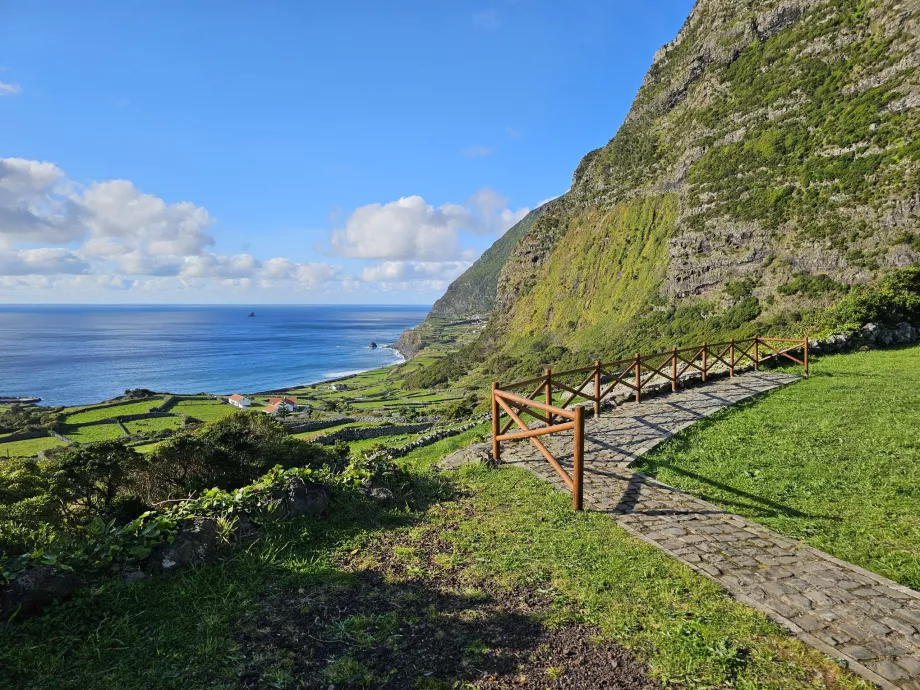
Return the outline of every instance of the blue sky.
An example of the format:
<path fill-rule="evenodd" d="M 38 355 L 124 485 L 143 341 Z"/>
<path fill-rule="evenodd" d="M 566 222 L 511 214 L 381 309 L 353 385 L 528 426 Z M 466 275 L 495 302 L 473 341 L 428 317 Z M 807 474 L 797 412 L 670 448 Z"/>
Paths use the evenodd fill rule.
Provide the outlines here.
<path fill-rule="evenodd" d="M 0 302 L 431 303 L 447 284 L 527 210 L 565 191 L 580 157 L 611 139 L 626 113 L 656 50 L 674 37 L 692 7 L 690 0 L 653 2 L 504 0 L 480 2 L 231 2 L 10 0 L 0 3 Z"/>

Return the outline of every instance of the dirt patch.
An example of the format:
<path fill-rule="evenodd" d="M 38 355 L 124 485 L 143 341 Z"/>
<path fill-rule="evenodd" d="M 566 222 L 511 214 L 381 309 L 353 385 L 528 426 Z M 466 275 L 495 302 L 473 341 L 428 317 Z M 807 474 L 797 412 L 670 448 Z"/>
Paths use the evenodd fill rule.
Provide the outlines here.
<path fill-rule="evenodd" d="M 553 592 L 500 584 L 472 574 L 460 553 L 432 530 L 417 533 L 385 534 L 373 545 L 342 558 L 339 582 L 277 593 L 265 599 L 252 619 L 241 621 L 237 635 L 249 667 L 240 677 L 240 687 L 407 688 L 438 690 L 457 687 L 498 688 L 617 688 L 635 690 L 661 687 L 648 676 L 648 668 L 625 649 L 603 638 L 597 628 L 578 623 L 558 623 L 560 608 Z"/>

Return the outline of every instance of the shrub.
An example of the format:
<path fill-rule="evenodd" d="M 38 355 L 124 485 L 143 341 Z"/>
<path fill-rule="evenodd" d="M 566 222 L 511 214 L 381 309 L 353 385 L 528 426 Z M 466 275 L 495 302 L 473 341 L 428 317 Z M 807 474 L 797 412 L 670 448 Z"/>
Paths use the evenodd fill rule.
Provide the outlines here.
<path fill-rule="evenodd" d="M 785 285 L 778 287 L 777 292 L 783 295 L 787 295 L 802 294 L 813 297 L 828 293 L 838 292 L 846 289 L 846 286 L 838 283 L 825 274 L 817 274 L 813 275 L 809 274 L 800 273 L 795 275 L 791 281 Z"/>
<path fill-rule="evenodd" d="M 157 394 L 155 392 L 145 388 L 137 388 L 135 389 L 129 389 L 125 390 L 125 396 L 129 398 L 136 399 L 141 399 L 154 396 Z"/>
<path fill-rule="evenodd" d="M 0 432 L 22 431 L 33 428 L 56 429 L 63 421 L 63 408 L 48 408 L 31 405 L 14 404 L 0 415 Z"/>
<path fill-rule="evenodd" d="M 441 413 L 444 418 L 451 420 L 464 419 L 472 416 L 479 400 L 477 394 L 470 394 L 460 399 L 454 401 L 442 408 Z"/>
<path fill-rule="evenodd" d="M 750 278 L 747 278 L 735 281 L 728 281 L 725 285 L 725 290 L 726 294 L 736 301 L 742 300 L 751 296 L 754 289 L 758 284 L 757 280 Z"/>
<path fill-rule="evenodd" d="M 321 448 L 290 436 L 283 425 L 267 415 L 255 413 L 230 415 L 189 434 L 184 434 L 164 442 L 151 453 L 145 466 L 139 476 L 138 486 L 141 497 L 149 503 L 193 495 L 210 488 L 231 489 L 245 485 L 277 465 L 285 468 L 297 466 L 315 466 L 334 459 L 334 454 Z"/>
<path fill-rule="evenodd" d="M 888 274 L 878 285 L 862 287 L 855 289 L 827 314 L 827 322 L 830 327 L 843 328 L 854 328 L 870 322 L 891 326 L 901 322 L 920 324 L 920 264 Z"/>
<path fill-rule="evenodd" d="M 49 493 L 59 503 L 63 516 L 73 526 L 85 524 L 97 517 L 109 519 L 112 511 L 123 514 L 125 503 L 119 498 L 128 491 L 143 461 L 141 455 L 117 441 L 106 441 L 73 449 L 55 456 L 49 463 Z"/>

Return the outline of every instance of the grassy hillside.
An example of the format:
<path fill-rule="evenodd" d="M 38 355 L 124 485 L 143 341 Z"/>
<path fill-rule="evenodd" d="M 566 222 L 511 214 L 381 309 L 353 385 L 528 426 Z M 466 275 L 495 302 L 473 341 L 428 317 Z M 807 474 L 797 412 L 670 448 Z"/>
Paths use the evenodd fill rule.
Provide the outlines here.
<path fill-rule="evenodd" d="M 491 674 L 510 684 L 523 677 L 550 685 L 570 680 L 598 648 L 604 664 L 591 670 L 612 674 L 612 658 L 626 678 L 641 673 L 688 688 L 726 687 L 863 690 L 869 687 L 827 658 L 807 648 L 761 616 L 726 596 L 716 585 L 620 530 L 605 515 L 572 513 L 569 499 L 521 469 L 474 467 L 451 479 L 429 470 L 432 463 L 483 433 L 478 429 L 410 454 L 401 462 L 412 477 L 412 502 L 384 506 L 341 495 L 327 516 L 264 525 L 260 540 L 229 552 L 221 562 L 129 584 L 115 578 L 40 617 L 0 629 L 0 688 L 376 687 L 439 689 L 488 682 Z M 573 640 L 571 648 L 549 643 L 555 634 Z"/>
<path fill-rule="evenodd" d="M 547 333 L 572 332 L 571 349 L 596 350 L 608 339 L 610 330 L 634 319 L 643 312 L 656 297 L 664 280 L 667 261 L 667 241 L 673 231 L 677 213 L 676 195 L 641 198 L 582 216 L 574 220 L 564 239 L 543 268 L 540 281 L 517 302 L 508 324 L 508 332 L 534 337 Z"/>
<path fill-rule="evenodd" d="M 916 411 L 920 406 L 920 347 L 886 351 L 876 351 L 821 358 L 814 362 L 809 379 L 773 392 L 766 397 L 724 411 L 678 435 L 642 459 L 639 470 L 837 556 L 916 589 L 920 588 L 920 520 L 916 514 L 920 488 L 920 451 Z"/>

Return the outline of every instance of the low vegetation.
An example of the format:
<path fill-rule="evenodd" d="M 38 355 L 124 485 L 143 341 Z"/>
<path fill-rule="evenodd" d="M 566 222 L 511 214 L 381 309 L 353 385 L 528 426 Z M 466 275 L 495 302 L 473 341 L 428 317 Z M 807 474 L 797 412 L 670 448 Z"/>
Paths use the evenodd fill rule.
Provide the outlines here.
<path fill-rule="evenodd" d="M 113 405 L 101 405 L 84 409 L 67 415 L 63 421 L 69 425 L 78 425 L 97 422 L 121 416 L 148 413 L 152 407 L 157 406 L 163 402 L 162 398 L 152 398 L 137 402 L 130 402 Z"/>
<path fill-rule="evenodd" d="M 0 459 L 5 458 L 30 457 L 34 456 L 41 452 L 60 447 L 65 445 L 63 441 L 53 437 L 38 437 L 38 438 L 7 442 L 0 443 Z"/>
<path fill-rule="evenodd" d="M 117 441 L 107 441 L 61 451 L 44 460 L 30 459 L 7 460 L 0 464 L 0 564 L 7 564 L 1 571 L 11 578 L 18 569 L 53 558 L 53 562 L 72 567 L 86 566 L 87 538 L 91 541 L 103 524 L 109 532 L 116 532 L 161 502 L 197 496 L 208 490 L 228 491 L 241 487 L 276 468 L 324 469 L 328 472 L 342 471 L 346 463 L 340 455 L 289 436 L 284 427 L 266 415 L 240 414 L 162 443 L 146 456 Z M 108 565 L 106 556 L 92 561 L 94 568 Z"/>
<path fill-rule="evenodd" d="M 114 579 L 39 617 L 0 630 L 0 663 L 8 672 L 1 681 L 17 687 L 263 687 L 370 687 L 389 683 L 395 687 L 444 688 L 487 680 L 479 669 L 500 669 L 506 654 L 516 660 L 512 673 L 541 680 L 576 678 L 581 660 L 545 646 L 548 639 L 587 635 L 585 655 L 598 645 L 630 674 L 643 673 L 688 687 L 814 688 L 823 684 L 842 689 L 868 688 L 828 659 L 804 647 L 756 613 L 728 598 L 713 584 L 625 533 L 602 515 L 572 514 L 567 498 L 520 469 L 472 467 L 450 478 L 429 468 L 444 455 L 477 439 L 478 429 L 411 453 L 402 461 L 408 489 L 401 500 L 371 504 L 358 493 L 339 491 L 327 516 L 263 524 L 258 542 L 230 552 L 220 563 L 130 585 Z M 502 635 L 489 636 L 496 625 Z M 605 673 L 615 673 L 608 660 Z"/>

